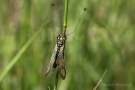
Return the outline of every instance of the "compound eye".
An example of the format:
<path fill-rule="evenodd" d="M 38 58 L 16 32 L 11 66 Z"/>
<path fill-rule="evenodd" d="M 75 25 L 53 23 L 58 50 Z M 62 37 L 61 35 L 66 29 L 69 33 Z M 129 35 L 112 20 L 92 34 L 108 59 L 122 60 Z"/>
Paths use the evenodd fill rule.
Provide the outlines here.
<path fill-rule="evenodd" d="M 63 38 L 60 38 L 60 40 L 63 40 Z"/>
<path fill-rule="evenodd" d="M 61 38 L 57 37 L 58 40 Z"/>

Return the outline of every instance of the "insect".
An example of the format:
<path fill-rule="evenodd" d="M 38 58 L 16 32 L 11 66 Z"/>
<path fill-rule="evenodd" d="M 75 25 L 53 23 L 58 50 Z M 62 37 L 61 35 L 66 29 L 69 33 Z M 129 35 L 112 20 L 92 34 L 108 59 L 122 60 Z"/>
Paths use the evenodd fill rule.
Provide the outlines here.
<path fill-rule="evenodd" d="M 56 69 L 58 66 L 58 70 L 62 79 L 64 80 L 66 78 L 66 74 L 65 61 L 64 53 L 66 40 L 66 36 L 72 33 L 76 30 L 76 29 L 78 25 L 79 24 L 77 24 L 76 28 L 75 29 L 75 30 L 74 30 L 70 33 L 66 35 L 67 34 L 59 34 L 57 37 L 57 43 L 56 44 L 52 55 L 47 69 L 45 75 L 46 76 L 47 76 L 51 69 L 54 68 Z M 79 23 L 80 20 L 83 14 L 85 12 L 83 12 L 78 22 Z M 84 11 L 87 9 L 85 7 Z M 55 29 L 55 28 L 53 29 L 57 32 Z M 53 3 L 52 6 L 54 5 Z"/>
<path fill-rule="evenodd" d="M 59 34 L 57 38 L 57 44 L 55 46 L 51 59 L 47 69 L 46 72 L 45 76 L 47 76 L 50 71 L 52 68 L 56 68 L 58 65 L 58 70 L 60 74 L 62 79 L 65 79 L 66 75 L 65 63 L 64 56 L 64 52 L 66 39 L 66 35 L 62 34 Z"/>

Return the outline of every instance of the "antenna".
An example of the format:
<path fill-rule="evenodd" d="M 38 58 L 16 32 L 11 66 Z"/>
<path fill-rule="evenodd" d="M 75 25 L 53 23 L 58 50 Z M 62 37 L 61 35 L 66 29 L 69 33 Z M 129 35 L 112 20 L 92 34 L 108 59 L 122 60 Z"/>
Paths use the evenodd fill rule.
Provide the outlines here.
<path fill-rule="evenodd" d="M 65 35 L 69 35 L 73 33 L 77 28 L 81 19 L 83 15 L 86 10 L 86 8 L 84 8 L 84 11 L 81 15 L 77 24 L 75 28 L 71 33 Z"/>
<path fill-rule="evenodd" d="M 59 34 L 60 33 L 56 31 L 54 21 L 54 13 L 53 8 L 52 9 L 52 22 L 54 29 L 55 32 Z M 52 7 L 55 5 L 53 4 L 52 4 Z"/>

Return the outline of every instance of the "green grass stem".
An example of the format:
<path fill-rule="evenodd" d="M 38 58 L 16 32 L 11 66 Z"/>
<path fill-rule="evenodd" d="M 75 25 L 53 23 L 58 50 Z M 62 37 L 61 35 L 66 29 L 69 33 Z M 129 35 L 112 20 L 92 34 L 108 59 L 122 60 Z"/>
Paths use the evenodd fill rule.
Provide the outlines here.
<path fill-rule="evenodd" d="M 66 34 L 67 21 L 68 8 L 68 0 L 65 0 L 64 15 L 63 28 L 63 34 Z M 57 69 L 55 82 L 54 90 L 57 90 L 57 86 L 59 74 L 59 71 Z"/>
<path fill-rule="evenodd" d="M 26 50 L 35 39 L 41 32 L 43 29 L 43 27 L 49 22 L 45 23 L 42 25 L 41 26 L 38 31 L 33 34 L 32 36 L 25 44 L 20 50 L 17 54 L 6 67 L 0 75 L 0 83 L 8 73 L 16 63 L 18 60 L 19 62 L 19 59 Z"/>

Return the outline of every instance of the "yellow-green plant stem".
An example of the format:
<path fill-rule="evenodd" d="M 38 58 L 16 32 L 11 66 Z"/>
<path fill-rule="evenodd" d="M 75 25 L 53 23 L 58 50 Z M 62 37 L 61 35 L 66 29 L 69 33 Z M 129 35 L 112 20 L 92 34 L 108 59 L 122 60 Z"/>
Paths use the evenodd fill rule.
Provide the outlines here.
<path fill-rule="evenodd" d="M 66 33 L 67 21 L 68 7 L 68 0 L 65 0 L 64 15 L 64 17 L 63 21 L 64 19 L 63 24 L 63 34 L 65 34 Z"/>
<path fill-rule="evenodd" d="M 57 90 L 58 79 L 59 75 L 59 71 L 57 69 L 56 74 L 55 83 L 54 90 Z"/>
<path fill-rule="evenodd" d="M 17 54 L 6 67 L 2 73 L 0 75 L 0 83 L 2 81 L 9 71 L 11 68 L 12 70 L 12 68 L 15 64 L 18 60 L 19 62 L 19 59 L 24 52 L 25 52 L 28 47 L 34 40 L 41 32 L 42 31 L 44 26 L 48 23 L 50 22 L 48 22 L 43 24 L 42 24 L 38 31 L 33 34 L 32 36 L 20 50 Z"/>
<path fill-rule="evenodd" d="M 65 0 L 64 15 L 64 17 L 63 21 L 64 19 L 63 24 L 63 32 L 61 33 L 66 34 L 67 21 L 68 8 L 68 0 Z M 58 69 L 56 73 L 55 83 L 54 90 L 57 90 L 57 86 L 59 74 L 59 73 Z"/>

